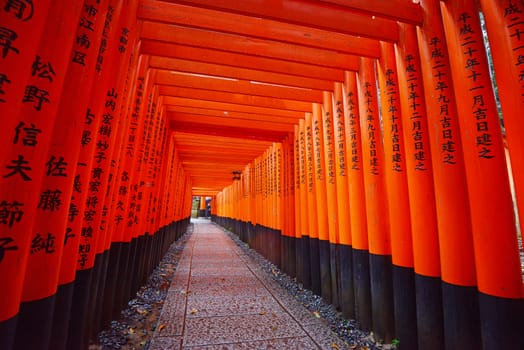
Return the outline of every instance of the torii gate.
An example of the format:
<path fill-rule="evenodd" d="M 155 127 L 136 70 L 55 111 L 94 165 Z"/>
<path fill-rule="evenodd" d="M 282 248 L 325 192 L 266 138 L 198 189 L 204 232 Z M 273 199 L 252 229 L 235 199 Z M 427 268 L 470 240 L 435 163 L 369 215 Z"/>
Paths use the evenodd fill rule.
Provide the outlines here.
<path fill-rule="evenodd" d="M 190 0 L 170 1 L 148 0 L 5 0 L 0 8 L 0 150 L 0 348 L 79 349 L 117 314 L 173 241 L 183 233 L 189 221 L 192 196 L 211 196 L 213 220 L 230 228 L 284 270 L 386 342 L 398 339 L 402 349 L 523 349 L 524 308 L 520 234 L 516 222 L 524 219 L 524 147 L 522 110 L 523 96 L 524 5 L 518 0 L 387 0 L 280 0 Z M 490 73 L 479 13 L 485 22 L 495 72 Z M 500 112 L 492 85 L 496 78 Z"/>

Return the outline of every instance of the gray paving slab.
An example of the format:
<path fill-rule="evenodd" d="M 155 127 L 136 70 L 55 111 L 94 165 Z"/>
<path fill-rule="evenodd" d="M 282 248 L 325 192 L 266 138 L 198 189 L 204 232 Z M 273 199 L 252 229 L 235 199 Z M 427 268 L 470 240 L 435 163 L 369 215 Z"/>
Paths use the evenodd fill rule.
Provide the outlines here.
<path fill-rule="evenodd" d="M 320 320 L 298 302 L 274 281 L 229 238 L 222 228 L 208 221 L 198 219 L 194 227 L 192 235 L 187 243 L 167 296 L 149 350 L 172 349 L 194 350 L 201 349 L 344 349 L 343 342 Z"/>

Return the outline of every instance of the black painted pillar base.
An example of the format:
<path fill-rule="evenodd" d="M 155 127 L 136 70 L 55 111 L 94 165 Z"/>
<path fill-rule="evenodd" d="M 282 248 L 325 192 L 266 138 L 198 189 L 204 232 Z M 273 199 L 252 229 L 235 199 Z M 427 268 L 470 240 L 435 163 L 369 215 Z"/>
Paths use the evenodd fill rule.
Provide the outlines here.
<path fill-rule="evenodd" d="M 336 308 L 334 309 L 340 310 L 340 301 L 339 297 L 340 293 L 340 264 L 339 249 L 339 245 L 329 242 L 330 269 L 331 285 L 331 304 Z"/>
<path fill-rule="evenodd" d="M 287 237 L 288 245 L 286 251 L 286 256 L 288 260 L 287 272 L 290 277 L 296 277 L 297 273 L 296 272 L 296 241 L 295 237 Z"/>
<path fill-rule="evenodd" d="M 311 291 L 315 294 L 321 296 L 321 285 L 320 266 L 319 243 L 318 238 L 311 238 L 310 236 L 309 242 L 310 254 L 310 258 L 311 264 L 310 262 L 311 276 Z"/>
<path fill-rule="evenodd" d="M 383 342 L 390 343 L 394 338 L 395 333 L 394 324 L 393 297 L 392 274 L 392 259 L 391 255 L 370 254 L 370 276 L 371 290 L 372 318 L 373 330 L 377 339 Z"/>
<path fill-rule="evenodd" d="M 331 304 L 332 302 L 332 288 L 331 271 L 330 264 L 331 266 L 330 251 L 330 241 L 322 240 L 318 239 L 319 249 L 320 274 L 321 290 L 321 296 L 325 302 Z"/>
<path fill-rule="evenodd" d="M 356 319 L 355 304 L 354 277 L 353 279 L 353 250 L 351 246 L 345 245 L 339 245 L 339 252 L 338 250 L 340 273 L 340 293 L 339 291 L 340 308 L 344 317 L 348 319 Z"/>
<path fill-rule="evenodd" d="M 132 281 L 133 277 L 133 273 L 132 269 L 135 264 L 135 262 L 137 251 L 137 239 L 133 238 L 130 242 L 126 243 L 126 248 L 124 248 L 126 259 L 124 267 L 125 273 L 124 275 L 123 288 L 117 289 L 117 294 L 116 298 L 118 301 L 118 306 L 113 307 L 113 315 L 118 315 L 122 309 L 124 309 L 126 304 L 130 297 L 131 293 Z"/>
<path fill-rule="evenodd" d="M 109 260 L 107 268 L 106 280 L 101 312 L 101 329 L 104 329 L 109 326 L 111 321 L 113 318 L 113 308 L 115 303 L 116 293 L 121 276 L 120 275 L 120 266 L 122 262 L 122 252 L 124 243 L 120 242 L 113 242 L 109 251 Z"/>
<path fill-rule="evenodd" d="M 95 291 L 94 299 L 92 299 L 92 305 L 94 312 L 90 319 L 90 327 L 89 340 L 96 340 L 98 334 L 101 330 L 101 324 L 102 306 L 105 288 L 106 278 L 109 259 L 109 249 L 100 254 L 99 266 L 96 284 Z"/>
<path fill-rule="evenodd" d="M 275 265 L 280 269 L 282 269 L 282 267 L 284 260 L 281 259 L 281 255 L 280 252 L 282 248 L 283 240 L 282 230 L 274 230 L 275 238 L 275 245 L 273 248 L 274 255 L 275 259 Z"/>
<path fill-rule="evenodd" d="M 297 281 L 303 284 L 304 286 L 304 274 L 303 253 L 303 239 L 301 238 L 296 238 L 295 236 L 295 267 L 296 277 Z"/>
<path fill-rule="evenodd" d="M 52 328 L 50 347 L 51 350 L 65 350 L 67 345 L 68 327 L 70 318 L 74 288 L 74 282 L 72 282 L 67 284 L 58 286 L 56 297 Z"/>
<path fill-rule="evenodd" d="M 302 242 L 302 280 L 303 287 L 307 289 L 311 289 L 312 287 L 311 267 L 310 244 L 310 236 L 302 236 L 301 242 Z"/>
<path fill-rule="evenodd" d="M 371 296 L 370 275 L 369 256 L 369 252 L 366 250 L 353 249 L 353 275 L 354 281 L 355 303 L 355 311 L 356 319 L 359 323 L 362 330 L 366 331 L 370 331 L 372 327 Z"/>
<path fill-rule="evenodd" d="M 416 301 L 417 305 L 417 319 L 418 341 L 419 349 L 428 350 L 441 350 L 445 348 L 444 340 L 443 319 L 442 300 L 441 281 L 439 277 L 431 277 L 415 274 Z"/>
<path fill-rule="evenodd" d="M 17 325 L 18 315 L 15 316 L 3 321 L 0 321 L 0 349 L 10 350 L 13 348 L 15 339 L 16 329 Z"/>
<path fill-rule="evenodd" d="M 393 265 L 392 270 L 393 286 L 394 294 L 393 298 L 394 302 L 395 328 L 395 338 L 399 340 L 399 348 L 402 350 L 418 350 L 417 331 L 416 300 L 415 279 L 413 268 L 404 267 Z"/>
<path fill-rule="evenodd" d="M 93 268 L 90 269 L 77 271 L 75 281 L 73 299 L 69 327 L 69 332 L 67 340 L 67 349 L 72 349 L 79 350 L 86 349 L 88 344 L 88 339 L 86 339 L 86 332 L 88 309 L 89 305 L 90 289 L 93 276 Z"/>
<path fill-rule="evenodd" d="M 55 295 L 34 301 L 22 302 L 20 306 L 19 316 L 15 340 L 14 349 L 20 350 L 33 349 L 38 349 L 45 350 L 49 348 L 55 303 Z"/>
<path fill-rule="evenodd" d="M 481 349 L 482 345 L 480 327 L 480 316 L 477 287 L 470 287 L 453 285 L 442 281 L 443 319 L 446 349 Z"/>
<path fill-rule="evenodd" d="M 491 349 L 520 350 L 524 349 L 524 299 L 513 299 L 497 297 L 478 292 L 480 311 L 480 317 L 483 349 Z"/>

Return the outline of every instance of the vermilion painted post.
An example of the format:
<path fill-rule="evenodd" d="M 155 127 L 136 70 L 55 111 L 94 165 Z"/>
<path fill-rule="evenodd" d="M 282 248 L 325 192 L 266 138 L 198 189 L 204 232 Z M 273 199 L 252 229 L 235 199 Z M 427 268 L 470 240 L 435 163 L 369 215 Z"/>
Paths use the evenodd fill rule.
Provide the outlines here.
<path fill-rule="evenodd" d="M 304 129 L 305 133 L 305 151 L 306 192 L 308 207 L 307 219 L 308 225 L 309 246 L 311 279 L 311 289 L 316 295 L 321 295 L 320 266 L 320 262 L 318 242 L 319 238 L 319 230 L 317 212 L 317 205 L 318 207 L 315 183 L 314 148 L 313 150 L 314 136 L 313 114 L 309 113 L 306 113 L 305 120 L 305 125 Z"/>
<path fill-rule="evenodd" d="M 460 345 L 463 339 L 478 340 L 478 327 L 472 326 L 478 318 L 478 302 L 474 299 L 476 282 L 473 245 L 468 195 L 463 156 L 463 150 L 457 113 L 457 103 L 463 103 L 455 99 L 453 84 L 449 60 L 448 47 L 444 33 L 439 1 L 421 1 L 425 18 L 424 26 L 419 29 L 418 35 L 426 100 L 434 176 L 442 278 L 442 292 L 444 316 L 444 333 L 446 346 Z M 438 348 L 434 341 L 431 348 Z M 469 315 L 468 319 L 461 318 L 464 315 Z"/>
<path fill-rule="evenodd" d="M 132 61 L 136 66 L 128 79 L 132 86 L 126 88 L 124 103 L 121 109 L 121 113 L 126 119 L 124 125 L 118 128 L 123 131 L 118 144 L 119 148 L 118 155 L 114 154 L 112 162 L 115 167 L 112 178 L 111 192 L 112 204 L 106 220 L 107 229 L 111 236 L 110 253 L 103 308 L 102 328 L 121 311 L 123 291 L 128 287 L 126 283 L 129 278 L 129 271 L 125 268 L 129 261 L 130 245 L 131 239 L 129 233 L 125 233 L 128 221 L 127 208 L 129 201 L 130 184 L 134 175 L 132 171 L 132 165 L 136 158 L 136 140 L 140 134 L 144 124 L 139 122 L 139 111 L 137 112 L 136 99 L 138 93 L 143 93 L 147 59 L 138 57 L 136 50 L 132 51 Z M 114 280 L 119 280 L 120 288 Z M 138 102 L 138 110 L 140 110 L 140 102 Z"/>
<path fill-rule="evenodd" d="M 70 190 L 61 186 L 64 178 L 71 179 L 74 171 L 74 158 L 67 158 L 62 149 L 66 147 L 59 135 L 54 135 L 53 130 L 62 126 L 63 119 L 57 117 L 61 95 L 65 82 L 70 52 L 73 45 L 74 31 L 78 23 L 82 4 L 78 2 L 71 2 L 66 6 L 62 6 L 56 15 L 64 20 L 56 21 L 49 17 L 42 34 L 43 38 L 36 53 L 32 68 L 32 76 L 27 83 L 25 101 L 29 88 L 40 91 L 37 95 L 43 98 L 39 115 L 35 115 L 34 111 L 23 103 L 17 131 L 22 138 L 11 149 L 24 155 L 36 169 L 45 171 L 35 171 L 32 176 L 39 176 L 39 187 L 34 188 L 34 192 L 38 199 L 37 209 L 32 218 L 33 227 L 30 231 L 29 255 L 26 268 L 15 343 L 15 348 L 40 347 L 45 350 L 49 347 L 59 268 L 65 233 L 65 222 L 70 194 Z M 27 123 L 52 123 L 38 132 L 40 145 L 50 145 L 44 154 L 30 154 L 30 149 L 37 150 L 38 144 L 28 148 L 29 154 L 20 149 L 19 145 L 27 146 L 25 137 L 26 127 L 32 128 Z M 31 190 L 25 187 L 24 191 Z"/>
<path fill-rule="evenodd" d="M 496 81 L 499 87 L 498 92 L 502 111 L 511 166 L 514 184 L 520 223 L 524 223 L 524 175 L 524 161 L 524 139 L 522 135 L 524 128 L 524 121 L 522 117 L 522 107 L 524 103 L 524 88 L 522 60 L 524 49 L 522 45 L 523 37 L 524 4 L 518 1 L 510 0 L 497 1 L 489 0 L 480 0 L 479 3 L 483 13 L 491 51 Z"/>
<path fill-rule="evenodd" d="M 198 215 L 201 216 L 203 216 L 203 212 L 205 209 L 205 198 L 204 196 L 200 196 L 200 202 L 199 211 Z"/>
<path fill-rule="evenodd" d="M 355 315 L 363 330 L 370 330 L 372 321 L 371 310 L 371 301 L 368 241 L 366 210 L 366 202 L 363 173 L 363 166 L 360 119 L 356 73 L 352 72 L 345 72 L 344 95 L 345 128 L 348 148 L 347 153 L 349 198 L 350 207 L 351 229 L 353 248 L 353 274 L 355 298 Z"/>
<path fill-rule="evenodd" d="M 301 130 L 299 125 L 295 125 L 294 128 L 293 140 L 294 162 L 294 189 L 295 221 L 295 230 L 294 234 L 295 240 L 295 252 L 296 276 L 298 281 L 302 282 L 304 274 L 302 256 L 302 234 L 303 230 L 302 223 L 302 214 L 306 212 L 302 208 L 305 204 L 302 198 L 301 166 L 302 158 L 300 157 L 301 153 Z"/>
<path fill-rule="evenodd" d="M 483 42 L 483 35 L 477 8 L 474 3 L 461 0 L 452 0 L 442 6 L 444 23 L 449 46 L 450 61 L 457 101 L 470 102 L 466 106 L 457 110 L 463 144 L 472 225 L 476 273 L 478 284 L 480 307 L 480 321 L 466 316 L 463 322 L 471 326 L 470 338 L 464 337 L 464 332 L 453 331 L 451 343 L 463 347 L 480 347 L 489 348 L 496 346 L 510 349 L 524 348 L 524 338 L 519 324 L 524 324 L 524 294 L 514 214 L 501 128 L 491 82 L 488 61 L 485 54 Z M 488 261 L 492 259 L 498 262 L 496 266 Z M 479 340 L 482 326 L 482 345 Z M 499 85 L 501 90 L 506 89 L 505 85 Z M 468 314 L 476 315 L 473 310 Z"/>
<path fill-rule="evenodd" d="M 0 30 L 2 34 L 2 49 L 0 53 L 0 114 L 4 116 L 15 116 L 23 104 L 22 100 L 25 94 L 26 84 L 32 75 L 32 67 L 38 48 L 41 43 L 44 27 L 49 21 L 48 13 L 53 5 L 51 0 L 43 0 L 36 5 L 30 2 L 20 4 L 16 1 L 7 2 L 0 8 Z M 1 150 L 5 150 L 12 145 L 12 131 L 18 126 L 18 120 L 12 117 L 3 119 L 3 126 L 0 141 Z M 0 321 L 5 321 L 1 317 Z"/>
<path fill-rule="evenodd" d="M 107 213 L 102 219 L 100 225 L 107 232 L 104 249 L 109 255 L 105 283 L 101 297 L 99 314 L 100 320 L 96 322 L 100 329 L 107 328 L 112 318 L 112 310 L 115 304 L 115 298 L 118 288 L 117 280 L 123 281 L 124 277 L 120 270 L 120 264 L 126 257 L 122 251 L 122 233 L 118 230 L 118 226 L 123 224 L 124 219 L 122 214 L 123 210 L 123 203 L 119 198 L 119 194 L 122 190 L 122 186 L 127 187 L 129 179 L 129 174 L 122 178 L 123 159 L 131 123 L 133 122 L 131 116 L 128 112 L 131 104 L 134 90 L 131 87 L 134 83 L 138 68 L 138 49 L 136 45 L 130 49 L 122 45 L 123 50 L 131 50 L 130 55 L 128 55 L 130 64 L 125 81 L 119 84 L 122 97 L 120 108 L 120 115 L 119 122 L 117 126 L 119 132 L 116 142 L 116 147 L 112 155 L 110 171 L 111 171 L 108 187 L 104 201 L 104 207 Z M 134 37 L 135 30 L 126 26 L 122 31 L 122 35 L 131 33 L 131 37 Z M 130 41 L 134 44 L 134 39 Z"/>
<path fill-rule="evenodd" d="M 433 337 L 437 338 L 437 342 L 443 337 L 442 302 L 440 279 L 440 260 L 435 196 L 433 180 L 433 172 L 431 164 L 431 152 L 422 73 L 415 26 L 400 24 L 400 40 L 397 46 L 396 54 L 401 108 L 403 112 L 402 125 L 406 131 L 404 143 L 406 155 L 406 169 L 410 202 L 411 226 L 415 273 L 416 306 L 417 314 L 417 338 L 410 333 L 402 336 L 409 341 L 410 348 L 429 346 L 434 342 Z M 412 130 L 409 135 L 406 130 Z M 416 203 L 424 203 L 423 206 Z"/>
<path fill-rule="evenodd" d="M 105 103 L 108 102 L 108 108 L 116 107 L 116 90 L 109 88 L 115 73 L 111 68 L 119 54 L 115 47 L 116 41 L 115 29 L 121 7 L 120 2 L 110 0 L 107 9 L 101 10 L 106 14 L 102 34 L 102 39 L 96 60 L 94 81 L 95 87 L 92 92 L 88 106 L 90 123 L 84 123 L 84 128 L 82 132 L 81 150 L 77 162 L 77 168 L 75 176 L 79 183 L 82 191 L 86 191 L 87 195 L 84 203 L 77 202 L 76 198 L 72 201 L 79 211 L 78 221 L 72 224 L 73 232 L 80 232 L 80 239 L 77 266 L 77 278 L 75 283 L 74 300 L 70 325 L 70 334 L 68 338 L 68 347 L 80 348 L 86 344 L 89 333 L 90 320 L 95 311 L 94 307 L 87 309 L 87 304 L 91 297 L 96 298 L 100 265 L 95 264 L 96 249 L 99 236 L 95 221 L 101 214 L 101 206 L 100 201 L 104 199 L 99 195 L 101 191 L 105 191 L 107 175 L 101 165 L 110 155 L 111 142 L 104 142 L 111 136 L 113 128 L 113 113 L 108 112 L 112 117 L 105 116 Z M 98 142 L 100 137 L 102 142 Z"/>
<path fill-rule="evenodd" d="M 275 197 L 274 201 L 275 213 L 275 229 L 276 247 L 273 248 L 277 266 L 282 269 L 283 260 L 281 258 L 281 251 L 283 243 L 283 232 L 284 230 L 283 225 L 284 211 L 282 207 L 283 197 L 283 178 L 285 175 L 283 171 L 283 148 L 282 143 L 274 143 L 274 160 L 275 168 L 274 172 L 275 174 L 274 187 Z"/>
<path fill-rule="evenodd" d="M 334 83 L 334 102 L 333 111 L 334 141 L 336 186 L 337 192 L 338 228 L 338 241 L 337 245 L 338 255 L 339 302 L 341 310 L 346 318 L 355 318 L 355 298 L 353 282 L 353 254 L 351 234 L 351 227 L 350 208 L 352 205 L 349 200 L 348 179 L 348 173 L 349 173 L 347 152 L 349 148 L 348 139 L 345 126 L 346 120 L 344 101 L 343 87 L 342 83 Z"/>
<path fill-rule="evenodd" d="M 282 258 L 285 263 L 286 268 L 285 269 L 286 273 L 292 277 L 296 277 L 296 251 L 295 228 L 295 219 L 296 217 L 294 189 L 295 183 L 294 177 L 295 159 L 293 151 L 294 149 L 294 141 L 293 134 L 289 134 L 283 143 L 283 157 L 282 161 L 283 171 L 283 188 L 284 194 L 282 206 L 283 212 L 283 230 L 285 243 L 284 248 L 282 251 Z"/>
<path fill-rule="evenodd" d="M 397 69 L 395 59 L 395 53 L 393 44 L 387 43 L 380 43 L 381 55 L 377 67 L 377 72 L 381 94 L 380 94 L 384 139 L 384 171 L 386 183 L 386 192 L 388 200 L 389 226 L 391 239 L 393 295 L 396 339 L 406 339 L 406 345 L 416 341 L 416 315 L 416 298 L 414 278 L 413 246 L 412 244 L 409 199 L 406 172 L 406 154 L 404 146 L 404 131 L 402 125 L 402 112 L 400 104 L 400 98 Z"/>
<path fill-rule="evenodd" d="M 145 126 L 147 121 L 145 112 L 147 103 L 147 98 L 153 82 L 152 75 L 152 71 L 147 68 L 149 60 L 149 56 L 141 56 L 139 60 L 139 70 L 135 85 L 131 106 L 129 128 L 126 141 L 124 141 L 123 168 L 120 175 L 121 184 L 118 189 L 118 194 L 117 205 L 115 215 L 116 237 L 122 237 L 124 248 L 122 262 L 123 266 L 134 266 L 136 254 L 136 236 L 135 225 L 136 227 L 135 213 L 138 184 L 140 174 L 138 170 L 142 160 L 141 140 L 143 137 Z M 113 311 L 113 315 L 117 315 L 126 304 L 131 294 L 131 284 L 133 277 L 133 272 L 126 268 L 126 274 L 123 276 L 124 280 L 122 288 L 117 289 Z M 177 179 L 175 171 L 174 182 Z"/>
<path fill-rule="evenodd" d="M 82 132 L 84 123 L 92 123 L 95 117 L 87 107 L 93 86 L 95 66 L 105 15 L 104 11 L 107 7 L 107 1 L 103 1 L 99 4 L 94 0 L 84 2 L 80 18 L 75 34 L 75 38 L 72 51 L 69 58 L 69 64 L 64 88 L 57 113 L 57 121 L 53 133 L 53 138 L 60 141 L 51 144 L 51 153 L 60 153 L 64 158 L 71 161 L 71 176 L 63 177 L 56 184 L 67 200 L 63 205 L 62 219 L 49 220 L 47 215 L 41 217 L 41 222 L 45 225 L 59 225 L 57 230 L 61 230 L 65 233 L 63 252 L 59 267 L 58 287 L 53 318 L 52 335 L 50 349 L 62 349 L 66 347 L 69 320 L 72 304 L 80 232 L 73 231 L 70 224 L 81 215 L 78 206 L 74 203 L 75 198 L 82 197 L 76 176 L 77 160 L 81 147 Z M 93 22 L 93 30 L 84 26 L 86 20 Z M 78 61 L 79 56 L 84 59 Z"/>
<path fill-rule="evenodd" d="M 313 103 L 312 126 L 312 142 L 314 182 L 316 198 L 316 202 L 317 212 L 310 214 L 317 216 L 318 230 L 318 241 L 320 291 L 322 298 L 331 304 L 332 298 L 332 294 L 329 247 L 328 210 L 326 188 L 325 151 L 323 124 L 322 106 L 317 103 Z"/>
<path fill-rule="evenodd" d="M 325 171 L 328 218 L 328 230 L 329 234 L 328 241 L 328 248 L 325 248 L 329 253 L 330 276 L 332 297 L 331 302 L 336 308 L 340 308 L 339 301 L 339 280 L 340 282 L 339 270 L 338 243 L 339 245 L 338 214 L 337 185 L 336 175 L 337 169 L 335 160 L 336 156 L 334 142 L 334 123 L 333 100 L 333 94 L 324 90 L 323 95 L 322 122 L 323 132 Z"/>
<path fill-rule="evenodd" d="M 42 165 L 30 164 L 28 158 L 31 153 L 43 160 L 47 150 L 47 145 L 42 138 L 42 130 L 49 134 L 46 138 L 48 144 L 53 118 L 44 124 L 39 121 L 38 115 L 49 106 L 43 106 L 37 110 L 25 107 L 32 101 L 21 102 L 25 100 L 40 100 L 30 92 L 38 92 L 36 85 L 27 83 L 35 80 L 32 67 L 36 57 L 36 52 L 41 43 L 40 39 L 45 25 L 48 25 L 47 17 L 51 4 L 51 0 L 45 0 L 36 9 L 32 4 L 22 7 L 5 5 L 0 8 L 0 30 L 2 34 L 2 49 L 0 53 L 0 113 L 3 125 L 0 134 L 0 144 L 2 151 L 0 158 L 0 210 L 2 214 L 0 240 L 3 254 L 0 260 L 0 278 L 8 288 L 0 288 L 0 348 L 11 349 L 15 339 L 17 315 L 19 310 L 33 223 L 31 219 L 35 214 L 38 200 L 39 180 L 42 174 Z M 40 78 L 44 85 L 39 96 L 45 97 L 44 90 L 49 88 L 48 79 Z M 18 114 L 23 107 L 30 115 L 25 116 Z M 30 170 L 39 170 L 39 174 L 31 175 L 26 173 Z M 27 176 L 21 177 L 22 172 Z"/>
<path fill-rule="evenodd" d="M 378 103 L 375 74 L 375 62 L 368 58 L 361 58 L 361 65 L 358 75 L 358 83 L 360 119 L 362 146 L 363 173 L 366 192 L 366 204 L 369 250 L 372 317 L 373 330 L 379 338 L 389 342 L 394 338 L 394 324 L 390 233 L 388 225 L 388 211 L 384 171 L 384 153 L 380 120 L 378 110 Z"/>
<path fill-rule="evenodd" d="M 312 285 L 311 274 L 310 242 L 310 238 L 309 234 L 310 228 L 308 217 L 310 210 L 311 210 L 307 195 L 308 193 L 308 181 L 307 160 L 306 158 L 308 154 L 306 150 L 306 120 L 302 118 L 299 122 L 299 147 L 300 145 L 299 153 L 300 161 L 299 159 L 300 179 L 300 196 L 301 204 L 300 202 L 301 236 L 302 259 L 303 269 L 302 282 L 304 287 L 310 289 Z M 310 113 L 308 118 L 311 118 Z"/>

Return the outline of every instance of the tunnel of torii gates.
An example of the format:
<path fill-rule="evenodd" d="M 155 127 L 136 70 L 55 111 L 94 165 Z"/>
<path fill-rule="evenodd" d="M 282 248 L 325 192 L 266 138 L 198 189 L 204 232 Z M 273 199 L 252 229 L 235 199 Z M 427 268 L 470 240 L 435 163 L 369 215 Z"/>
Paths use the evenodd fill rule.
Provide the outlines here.
<path fill-rule="evenodd" d="M 151 0 L 3 0 L 0 9 L 0 185 L 0 349 L 83 349 L 121 311 L 172 243 L 184 233 L 190 219 L 192 196 L 211 196 L 212 220 L 231 230 L 291 276 L 385 342 L 398 341 L 401 349 L 524 349 L 523 287 L 517 218 L 524 219 L 524 178 L 524 3 L 517 0 L 420 0 L 326 0 L 322 1 L 202 0 L 159 1 Z M 485 31 L 492 53 L 486 54 Z"/>

